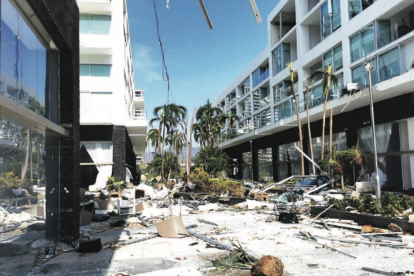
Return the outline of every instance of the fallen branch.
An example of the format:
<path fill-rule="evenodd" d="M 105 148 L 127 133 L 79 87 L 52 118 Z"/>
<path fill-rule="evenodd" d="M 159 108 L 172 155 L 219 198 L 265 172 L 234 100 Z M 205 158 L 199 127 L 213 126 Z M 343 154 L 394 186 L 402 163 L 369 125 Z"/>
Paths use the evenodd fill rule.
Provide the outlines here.
<path fill-rule="evenodd" d="M 207 242 L 208 242 L 222 248 L 223 249 L 230 251 L 232 251 L 232 249 L 228 246 L 220 243 L 211 239 L 206 236 L 196 233 L 190 230 L 188 230 L 188 233 Z"/>
<path fill-rule="evenodd" d="M 198 219 L 198 221 L 204 223 L 216 226 L 217 226 L 219 225 L 213 222 L 208 221 L 203 219 Z"/>
<path fill-rule="evenodd" d="M 324 244 L 320 243 L 314 240 L 316 240 L 312 235 L 313 240 L 308 236 L 304 233 L 300 231 L 299 233 L 300 233 L 304 240 L 317 244 L 329 249 L 340 253 L 353 258 L 358 258 L 354 256 L 337 249 Z"/>
<path fill-rule="evenodd" d="M 123 246 L 132 244 L 144 241 L 158 237 L 161 237 L 157 234 L 153 234 L 137 239 L 131 240 L 118 244 L 122 246 Z M 197 224 L 193 224 L 186 226 L 186 229 L 195 228 L 197 227 Z"/>
<path fill-rule="evenodd" d="M 366 267 L 362 267 L 363 270 L 376 273 L 378 274 L 392 276 L 399 275 L 401 274 L 392 273 L 385 271 L 375 269 Z"/>

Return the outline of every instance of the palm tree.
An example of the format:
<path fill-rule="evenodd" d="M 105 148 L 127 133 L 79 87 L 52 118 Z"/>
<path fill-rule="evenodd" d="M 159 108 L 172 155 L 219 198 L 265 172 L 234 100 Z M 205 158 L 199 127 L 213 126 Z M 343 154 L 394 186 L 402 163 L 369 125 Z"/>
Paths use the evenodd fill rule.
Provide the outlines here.
<path fill-rule="evenodd" d="M 157 106 L 159 107 L 155 107 L 153 113 L 154 118 L 153 118 L 149 121 L 149 125 L 152 127 L 155 122 L 158 122 L 158 133 L 161 133 L 161 131 L 165 125 L 165 117 L 164 106 Z M 158 149 L 158 154 L 161 154 L 161 138 L 165 136 L 164 133 L 161 137 L 161 135 L 158 135 L 158 143 L 157 141 Z"/>
<path fill-rule="evenodd" d="M 171 103 L 172 104 L 164 105 L 164 109 L 165 119 L 167 123 L 168 121 L 169 129 L 167 130 L 171 130 L 171 138 L 175 127 L 183 121 L 187 113 L 187 110 L 184 106 Z M 164 158 L 162 160 L 162 176 L 164 179 Z M 162 148 L 162 157 L 164 157 L 164 150 L 165 143 L 164 141 Z M 164 126 L 163 132 L 163 136 L 164 136 L 165 128 Z"/>
<path fill-rule="evenodd" d="M 163 140 L 163 139 L 164 138 L 160 137 L 160 133 L 159 129 L 153 128 L 154 129 L 150 129 L 147 133 L 147 142 L 148 144 L 156 149 L 158 149 L 159 145 L 159 142 Z M 157 153 L 160 154 L 160 152 Z"/>
<path fill-rule="evenodd" d="M 330 88 L 332 82 L 334 88 L 338 87 L 339 76 L 335 75 L 330 64 L 327 69 L 323 68 L 312 72 L 309 79 L 313 80 L 316 76 L 321 75 L 322 75 L 322 85 L 325 97 L 324 103 L 323 114 L 322 140 L 321 149 L 321 159 L 322 159 L 324 155 L 325 133 L 325 118 L 327 102 Z"/>
<path fill-rule="evenodd" d="M 239 122 L 240 120 L 239 116 L 237 114 L 229 112 L 229 114 L 227 115 L 225 115 L 227 120 L 228 125 L 227 130 L 227 134 L 225 139 L 222 143 L 222 147 L 226 140 L 230 139 L 230 130 L 235 126 L 236 122 Z"/>
<path fill-rule="evenodd" d="M 201 121 L 197 123 L 193 123 L 194 138 L 195 142 L 199 143 L 203 147 L 208 145 L 209 144 L 208 139 L 207 130 L 205 126 L 204 127 L 204 122 Z"/>
<path fill-rule="evenodd" d="M 301 124 L 300 119 L 300 113 L 298 100 L 295 92 L 294 85 L 294 79 L 295 71 L 294 73 L 292 62 L 291 62 L 286 65 L 288 66 L 290 70 L 291 80 L 291 88 L 293 97 L 295 102 L 296 108 L 297 117 L 299 134 L 300 142 L 300 148 L 302 152 L 303 150 L 303 140 Z M 301 174 L 303 175 L 305 174 L 304 167 L 304 158 L 302 154 L 301 155 Z"/>
<path fill-rule="evenodd" d="M 312 161 L 314 161 L 313 148 L 312 140 L 310 123 L 309 110 L 309 88 L 308 77 L 307 75 L 306 80 L 307 100 L 306 101 L 307 118 L 308 128 L 308 134 L 310 143 L 310 147 L 311 157 Z M 313 174 L 315 174 L 315 165 L 312 163 Z"/>
<path fill-rule="evenodd" d="M 190 131 L 189 133 L 190 141 L 188 145 L 189 149 L 189 153 L 187 156 L 186 170 L 187 174 L 187 182 L 189 181 L 189 177 L 191 164 L 192 154 L 192 141 L 193 133 L 194 119 L 196 111 L 196 108 L 194 108 L 193 114 L 191 122 Z"/>
<path fill-rule="evenodd" d="M 216 147 L 216 141 L 215 137 L 218 133 L 220 129 L 218 128 L 217 124 L 219 121 L 215 117 L 223 114 L 223 112 L 218 106 L 214 107 L 208 99 L 207 103 L 199 108 L 197 111 L 196 115 L 196 119 L 199 121 L 203 121 L 203 123 L 207 128 L 207 132 L 206 134 L 211 136 L 213 146 Z"/>
<path fill-rule="evenodd" d="M 174 130 L 174 129 L 185 117 L 187 110 L 184 106 L 178 105 L 172 103 L 167 105 L 167 104 L 160 106 L 154 108 L 154 118 L 149 121 L 151 127 L 153 123 L 159 121 L 159 127 L 158 129 L 160 133 L 162 128 L 162 137 L 166 137 L 165 135 L 165 131 L 169 132 Z M 161 139 L 159 137 L 159 151 L 161 155 L 162 159 L 161 171 L 161 175 L 164 179 L 164 148 L 166 140 L 165 138 L 161 143 Z"/>

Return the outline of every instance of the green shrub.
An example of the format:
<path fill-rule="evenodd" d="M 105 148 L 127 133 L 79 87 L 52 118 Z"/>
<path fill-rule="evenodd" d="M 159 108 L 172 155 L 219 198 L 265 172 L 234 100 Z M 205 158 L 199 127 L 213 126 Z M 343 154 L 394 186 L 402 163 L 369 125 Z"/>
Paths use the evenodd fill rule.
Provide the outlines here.
<path fill-rule="evenodd" d="M 401 196 L 396 194 L 390 193 L 386 193 L 381 196 L 382 209 L 371 196 L 362 195 L 358 199 L 346 198 L 342 199 L 344 200 L 331 199 L 328 201 L 328 205 L 334 204 L 334 208 L 341 210 L 345 210 L 345 208 L 349 206 L 355 208 L 360 212 L 375 214 L 380 214 L 383 216 L 393 218 L 391 217 L 401 216 L 405 210 L 410 209 L 414 209 L 414 200 L 412 197 L 404 195 Z"/>
<path fill-rule="evenodd" d="M 244 197 L 244 194 L 245 190 L 243 187 L 241 182 L 239 181 L 232 180 L 228 180 L 224 178 L 214 178 L 210 179 L 211 186 L 211 190 L 213 194 L 218 195 L 228 192 L 230 196 L 240 197 Z"/>
<path fill-rule="evenodd" d="M 6 172 L 0 174 L 0 195 L 13 195 L 11 189 L 16 189 L 20 187 L 22 187 L 22 181 L 12 172 Z"/>
<path fill-rule="evenodd" d="M 197 189 L 201 189 L 203 191 L 210 192 L 211 190 L 210 183 L 210 179 L 209 175 L 205 171 L 200 168 L 196 168 L 190 175 L 189 177 L 191 182 L 198 185 Z"/>

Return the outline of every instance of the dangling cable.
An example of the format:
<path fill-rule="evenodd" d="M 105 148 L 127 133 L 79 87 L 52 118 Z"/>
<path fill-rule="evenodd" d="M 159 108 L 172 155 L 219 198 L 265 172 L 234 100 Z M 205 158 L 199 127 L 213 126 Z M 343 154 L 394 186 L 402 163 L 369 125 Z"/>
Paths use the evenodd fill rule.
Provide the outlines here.
<path fill-rule="evenodd" d="M 170 86 L 168 70 L 166 64 L 164 50 L 164 48 L 160 34 L 159 27 L 159 23 L 157 11 L 156 7 L 155 0 L 153 0 L 153 4 L 156 22 L 157 31 L 157 35 L 159 43 L 161 49 L 161 53 L 163 66 L 162 76 L 164 81 L 167 81 L 168 86 L 167 93 L 167 105 L 169 102 Z"/>

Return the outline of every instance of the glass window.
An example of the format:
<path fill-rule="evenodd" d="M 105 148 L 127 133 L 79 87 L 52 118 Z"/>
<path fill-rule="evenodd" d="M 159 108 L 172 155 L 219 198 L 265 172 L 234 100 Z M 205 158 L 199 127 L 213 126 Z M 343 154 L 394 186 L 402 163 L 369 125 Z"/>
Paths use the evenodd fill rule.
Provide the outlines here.
<path fill-rule="evenodd" d="M 351 37 L 350 41 L 351 47 L 351 60 L 352 62 L 357 60 L 361 58 L 361 54 L 360 50 L 361 42 L 360 35 L 359 33 L 352 37 Z"/>
<path fill-rule="evenodd" d="M 22 15 L 9 0 L 1 1 L 1 44 L 0 57 L 1 77 L 0 94 L 5 94 L 10 98 L 29 109 L 57 123 L 58 118 L 56 118 L 58 104 L 57 85 L 58 51 L 51 51 L 48 44 L 43 43 L 44 39 L 38 35 L 38 32 L 32 29 L 32 24 L 28 24 L 27 17 Z"/>
<path fill-rule="evenodd" d="M 89 14 L 82 14 L 79 16 L 80 20 L 79 29 L 81 34 L 89 34 Z"/>
<path fill-rule="evenodd" d="M 283 103 L 283 118 L 285 118 L 290 117 L 292 113 L 291 108 L 291 101 L 289 100 Z"/>
<path fill-rule="evenodd" d="M 326 1 L 321 7 L 321 12 L 320 10 L 321 18 L 321 32 L 322 40 L 331 34 L 331 24 L 330 17 L 328 11 L 328 4 Z"/>
<path fill-rule="evenodd" d="M 87 64 L 80 64 L 80 76 L 89 76 L 90 74 L 89 69 L 89 65 Z"/>
<path fill-rule="evenodd" d="M 325 68 L 329 68 L 327 67 L 332 66 L 332 50 L 330 50 L 330 51 L 323 55 L 322 60 L 323 58 L 323 67 Z"/>
<path fill-rule="evenodd" d="M 251 152 L 244 152 L 246 153 L 242 153 L 243 165 L 243 179 L 248 180 L 252 180 L 253 178 L 253 172 L 252 161 L 252 157 Z"/>
<path fill-rule="evenodd" d="M 283 69 L 285 68 L 287 63 L 291 62 L 290 48 L 290 44 L 288 43 L 282 43 L 283 59 L 282 67 Z"/>
<path fill-rule="evenodd" d="M 272 152 L 272 148 L 264 148 L 266 149 L 262 149 L 258 150 L 258 155 L 259 175 L 259 181 L 267 183 L 268 182 L 273 181 L 273 163 Z"/>
<path fill-rule="evenodd" d="M 399 48 L 395 48 L 379 56 L 380 80 L 383 81 L 393 77 L 400 74 L 399 52 Z"/>
<path fill-rule="evenodd" d="M 343 67 L 342 50 L 342 44 L 333 49 L 333 61 L 334 65 L 333 66 L 334 70 L 337 70 Z"/>
<path fill-rule="evenodd" d="M 380 48 L 388 44 L 392 41 L 391 34 L 391 24 L 389 20 L 385 21 L 378 21 L 378 29 L 379 27 L 378 34 L 378 48 Z"/>
<path fill-rule="evenodd" d="M 257 68 L 253 73 L 252 75 L 253 79 L 253 87 L 256 87 L 260 82 L 260 68 Z"/>
<path fill-rule="evenodd" d="M 371 25 L 364 29 L 361 33 L 361 37 L 362 53 L 362 57 L 363 57 L 375 50 L 374 31 L 374 24 L 371 24 Z"/>
<path fill-rule="evenodd" d="M 351 19 L 361 12 L 362 10 L 361 4 L 361 0 L 349 0 L 349 18 Z"/>
<path fill-rule="evenodd" d="M 278 180 L 280 181 L 292 175 L 301 175 L 301 156 L 299 152 L 294 147 L 299 145 L 299 142 L 294 142 L 292 143 L 285 144 L 283 145 L 279 145 L 278 150 L 278 158 L 277 162 L 278 170 Z"/>
<path fill-rule="evenodd" d="M 358 66 L 352 69 L 352 82 L 355 83 L 359 83 L 365 86 L 369 86 L 369 82 L 368 75 L 365 69 L 366 64 L 363 63 Z M 373 84 L 377 83 L 377 73 L 376 64 L 376 60 L 375 58 L 369 61 L 368 61 L 373 67 L 373 69 L 371 73 L 372 83 Z"/>
<path fill-rule="evenodd" d="M 111 16 L 107 15 L 92 15 L 91 13 L 90 18 L 90 33 L 93 34 L 108 35 L 110 30 L 111 18 Z"/>
<path fill-rule="evenodd" d="M 349 18 L 351 19 L 360 13 L 374 3 L 377 0 L 349 0 Z"/>
<path fill-rule="evenodd" d="M 340 27 L 341 25 L 341 13 L 340 0 L 332 0 L 332 31 L 334 31 Z"/>
<path fill-rule="evenodd" d="M 90 67 L 90 75 L 96 77 L 109 77 L 110 75 L 111 69 L 111 65 L 106 65 L 98 64 L 100 65 L 95 64 L 91 64 Z"/>

